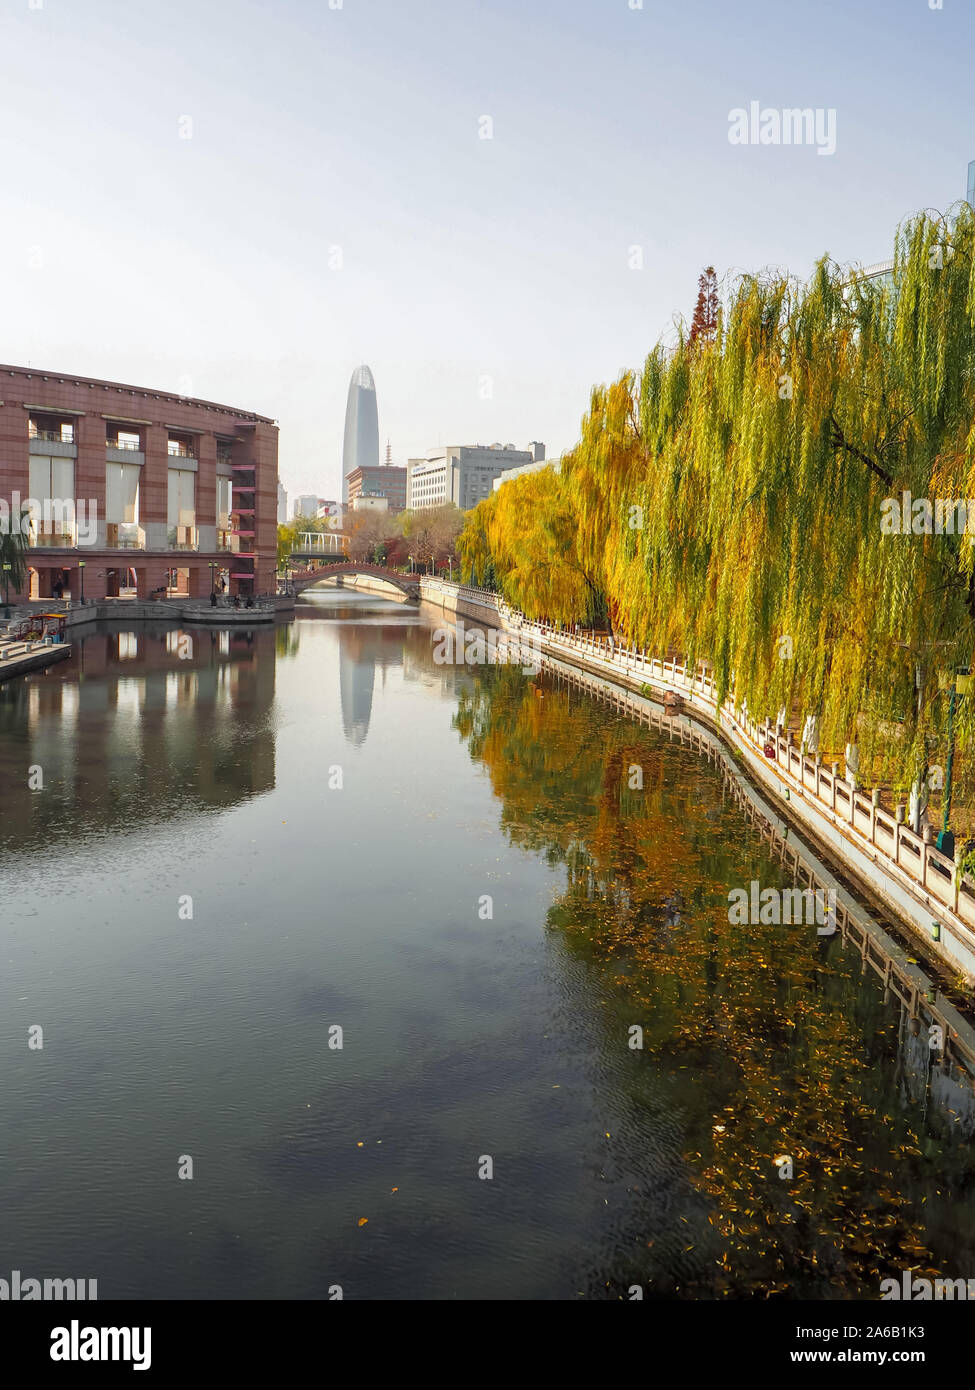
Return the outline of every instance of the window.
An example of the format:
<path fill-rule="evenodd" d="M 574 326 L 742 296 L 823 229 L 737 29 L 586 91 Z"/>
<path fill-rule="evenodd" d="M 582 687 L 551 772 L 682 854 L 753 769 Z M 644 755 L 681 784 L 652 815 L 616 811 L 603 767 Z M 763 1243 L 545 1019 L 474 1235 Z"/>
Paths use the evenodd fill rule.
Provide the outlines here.
<path fill-rule="evenodd" d="M 229 530 L 230 524 L 230 515 L 232 507 L 232 481 L 229 477 L 217 476 L 217 523 L 218 529 Z"/>
<path fill-rule="evenodd" d="M 73 458 L 59 458 L 31 454 L 29 470 L 30 491 L 31 545 L 73 545 L 75 538 L 75 511 L 74 486 L 75 466 Z"/>
<path fill-rule="evenodd" d="M 141 469 L 137 466 L 109 462 L 106 466 L 106 521 L 113 523 L 138 523 L 138 512 L 140 475 Z"/>
<path fill-rule="evenodd" d="M 195 475 L 192 471 L 170 468 L 168 476 L 168 539 L 170 547 L 191 548 L 195 545 Z"/>

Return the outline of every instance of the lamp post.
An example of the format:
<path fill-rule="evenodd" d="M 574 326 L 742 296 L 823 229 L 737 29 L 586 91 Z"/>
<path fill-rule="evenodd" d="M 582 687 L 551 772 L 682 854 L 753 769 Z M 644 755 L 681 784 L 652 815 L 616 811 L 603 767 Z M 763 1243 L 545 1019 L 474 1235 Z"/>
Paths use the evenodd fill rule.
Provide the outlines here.
<path fill-rule="evenodd" d="M 209 567 L 211 571 L 211 599 L 213 599 L 215 595 L 215 577 L 218 566 L 217 562 L 209 562 Z"/>
<path fill-rule="evenodd" d="M 9 580 L 11 568 L 11 563 L 4 561 L 3 566 L 5 593 L 5 605 L 4 618 L 10 619 L 9 594 Z"/>
<path fill-rule="evenodd" d="M 86 565 L 86 561 L 79 561 L 78 564 L 80 579 L 80 605 L 84 606 L 85 602 L 84 593 L 84 570 Z"/>

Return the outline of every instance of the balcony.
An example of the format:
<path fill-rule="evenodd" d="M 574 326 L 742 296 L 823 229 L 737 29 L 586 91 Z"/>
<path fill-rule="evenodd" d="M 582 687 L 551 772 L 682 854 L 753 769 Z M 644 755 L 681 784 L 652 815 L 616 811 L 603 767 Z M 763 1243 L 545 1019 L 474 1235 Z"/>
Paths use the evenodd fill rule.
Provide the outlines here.
<path fill-rule="evenodd" d="M 29 427 L 29 439 L 44 442 L 56 442 L 70 444 L 75 442 L 74 438 L 73 427 L 69 427 L 65 430 L 57 429 L 39 429 L 35 427 Z"/>
<path fill-rule="evenodd" d="M 106 542 L 107 548 L 118 549 L 132 549 L 143 550 L 146 546 L 146 533 L 137 523 L 106 523 Z"/>
<path fill-rule="evenodd" d="M 198 531 L 196 527 L 182 526 L 169 526 L 167 534 L 168 549 L 172 550 L 187 551 L 194 551 L 199 549 Z"/>
<path fill-rule="evenodd" d="M 106 462 L 114 462 L 133 465 L 144 465 L 145 457 L 140 441 L 117 440 L 109 439 L 106 442 Z"/>
<path fill-rule="evenodd" d="M 77 450 L 73 430 L 66 435 L 58 430 L 41 430 L 31 428 L 29 435 L 29 453 L 55 457 L 77 457 Z"/>
<path fill-rule="evenodd" d="M 197 462 L 197 457 L 192 446 L 177 441 L 169 440 L 168 443 L 167 453 L 169 458 L 185 459 Z"/>

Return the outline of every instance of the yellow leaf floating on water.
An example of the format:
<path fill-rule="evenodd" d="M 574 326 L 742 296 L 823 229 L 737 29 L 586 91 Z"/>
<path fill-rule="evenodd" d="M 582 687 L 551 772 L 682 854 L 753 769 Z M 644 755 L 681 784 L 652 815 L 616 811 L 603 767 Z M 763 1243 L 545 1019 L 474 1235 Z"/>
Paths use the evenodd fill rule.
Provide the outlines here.
<path fill-rule="evenodd" d="M 360 1218 L 357 1223 L 360 1228 L 368 1223 L 368 1218 Z"/>

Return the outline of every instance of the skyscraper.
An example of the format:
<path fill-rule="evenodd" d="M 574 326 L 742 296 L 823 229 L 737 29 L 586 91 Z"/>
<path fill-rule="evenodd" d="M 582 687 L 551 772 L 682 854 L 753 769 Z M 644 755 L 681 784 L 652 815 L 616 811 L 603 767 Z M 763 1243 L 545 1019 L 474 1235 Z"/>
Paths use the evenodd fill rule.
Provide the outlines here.
<path fill-rule="evenodd" d="M 342 473 L 342 499 L 346 504 L 349 499 L 348 475 L 356 468 L 377 467 L 379 463 L 378 417 L 376 391 L 372 372 L 368 366 L 362 364 L 353 374 L 349 389 L 345 426 Z"/>

